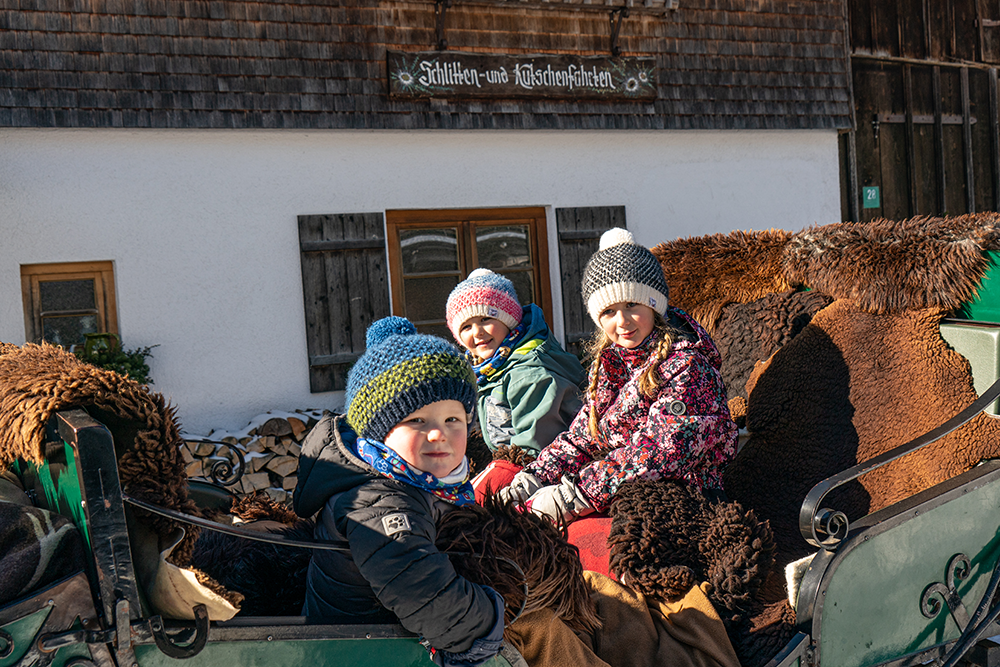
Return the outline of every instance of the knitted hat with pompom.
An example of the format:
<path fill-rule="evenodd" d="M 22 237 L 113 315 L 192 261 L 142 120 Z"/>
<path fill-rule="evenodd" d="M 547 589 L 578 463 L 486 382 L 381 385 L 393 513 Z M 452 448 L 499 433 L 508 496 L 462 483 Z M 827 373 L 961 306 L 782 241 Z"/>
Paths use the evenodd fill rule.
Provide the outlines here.
<path fill-rule="evenodd" d="M 512 330 L 522 320 L 522 309 L 512 282 L 504 276 L 484 268 L 479 268 L 470 273 L 468 277 L 454 288 L 448 298 L 446 305 L 446 323 L 457 341 L 461 325 L 473 317 L 490 317 L 498 320 Z"/>
<path fill-rule="evenodd" d="M 382 443 L 391 429 L 408 415 L 425 406 L 440 400 L 456 400 L 462 403 L 470 417 L 474 412 L 477 395 L 476 379 L 470 364 L 455 346 L 436 336 L 417 333 L 415 326 L 406 318 L 391 316 L 374 322 L 366 332 L 366 351 L 349 371 L 346 395 L 347 423 L 362 437 Z"/>
<path fill-rule="evenodd" d="M 632 302 L 648 306 L 661 315 L 666 313 L 669 291 L 661 265 L 648 249 L 635 243 L 631 233 L 621 228 L 612 228 L 601 236 L 599 249 L 589 260 L 584 272 L 582 283 L 582 295 L 588 311 L 595 323 L 600 324 L 600 314 L 610 305 L 621 302 Z"/>

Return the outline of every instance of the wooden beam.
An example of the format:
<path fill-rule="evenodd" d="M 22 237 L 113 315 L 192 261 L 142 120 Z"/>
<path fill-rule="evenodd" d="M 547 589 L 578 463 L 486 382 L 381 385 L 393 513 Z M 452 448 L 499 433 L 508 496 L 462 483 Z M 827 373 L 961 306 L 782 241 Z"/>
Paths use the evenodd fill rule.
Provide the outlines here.
<path fill-rule="evenodd" d="M 945 170 L 943 124 L 942 120 L 943 112 L 941 96 L 941 66 L 934 66 L 932 70 L 932 85 L 934 104 L 934 140 L 938 202 L 938 213 L 944 214 L 946 206 L 946 186 L 947 180 Z"/>
<path fill-rule="evenodd" d="M 963 148 L 966 177 L 966 207 L 968 213 L 974 213 L 976 209 L 974 181 L 975 176 L 974 167 L 971 121 L 969 68 L 962 68 L 960 72 L 960 77 L 963 117 Z"/>
<path fill-rule="evenodd" d="M 998 79 L 997 68 L 989 70 L 989 83 L 991 154 L 993 194 L 993 210 L 1000 210 L 1000 102 L 998 102 Z"/>
<path fill-rule="evenodd" d="M 905 132 L 907 168 L 908 214 L 911 217 L 917 214 L 917 197 L 916 193 L 917 183 L 917 173 L 915 151 L 915 145 L 912 80 L 912 65 L 903 65 L 903 85 L 905 116 Z"/>

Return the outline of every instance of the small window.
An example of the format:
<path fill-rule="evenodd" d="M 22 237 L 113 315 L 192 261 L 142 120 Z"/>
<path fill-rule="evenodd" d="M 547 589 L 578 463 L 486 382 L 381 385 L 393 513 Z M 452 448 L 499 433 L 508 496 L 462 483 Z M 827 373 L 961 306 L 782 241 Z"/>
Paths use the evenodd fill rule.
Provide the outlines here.
<path fill-rule="evenodd" d="M 21 266 L 22 289 L 25 317 L 26 341 L 38 343 L 44 341 L 67 348 L 83 342 L 85 333 L 118 333 L 112 262 L 108 261 L 53 264 L 34 264 Z"/>
<path fill-rule="evenodd" d="M 424 333 L 432 333 L 451 339 L 445 320 L 445 305 L 451 290 L 475 268 L 485 267 L 512 280 L 522 305 L 535 302 L 543 311 L 547 321 L 551 322 L 551 298 L 549 286 L 545 208 L 504 209 L 387 211 L 386 216 L 393 313 L 407 317 Z"/>

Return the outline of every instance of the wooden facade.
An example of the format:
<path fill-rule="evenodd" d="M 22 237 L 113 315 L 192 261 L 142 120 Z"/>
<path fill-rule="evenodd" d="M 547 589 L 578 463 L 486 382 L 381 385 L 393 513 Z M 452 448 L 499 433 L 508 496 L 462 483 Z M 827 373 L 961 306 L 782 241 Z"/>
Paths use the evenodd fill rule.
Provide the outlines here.
<path fill-rule="evenodd" d="M 848 0 L 855 129 L 842 137 L 843 207 L 845 219 L 864 220 L 880 217 L 899 219 L 917 215 L 949 215 L 996 209 L 1000 206 L 1000 128 L 998 121 L 997 68 L 1000 64 L 1000 3 L 995 0 Z M 865 188 L 878 188 L 880 206 L 865 208 Z"/>
<path fill-rule="evenodd" d="M 446 3 L 355 0 L 79 0 L 0 0 L 0 127 L 494 129 L 780 129 L 848 128 L 851 115 L 846 50 L 845 8 L 840 0 L 736 0 L 631 2 L 627 18 L 619 7 L 577 1 Z M 656 59 L 657 94 L 650 100 L 391 99 L 387 94 L 386 53 L 390 50 L 409 52 L 434 50 L 445 42 L 450 51 L 504 55 L 610 55 L 615 48 L 623 57 Z"/>

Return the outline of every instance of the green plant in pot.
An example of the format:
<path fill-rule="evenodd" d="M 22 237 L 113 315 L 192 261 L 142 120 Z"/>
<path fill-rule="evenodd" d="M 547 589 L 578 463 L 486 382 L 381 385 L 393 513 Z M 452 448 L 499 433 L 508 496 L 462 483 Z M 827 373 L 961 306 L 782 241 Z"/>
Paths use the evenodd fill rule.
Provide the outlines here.
<path fill-rule="evenodd" d="M 152 384 L 153 380 L 149 375 L 150 369 L 145 360 L 151 356 L 151 349 L 157 345 L 138 348 L 130 350 L 123 348 L 119 336 L 109 333 L 93 333 L 84 335 L 85 340 L 83 344 L 74 347 L 73 352 L 78 358 L 85 362 L 101 368 L 113 371 L 130 378 L 141 384 Z"/>

